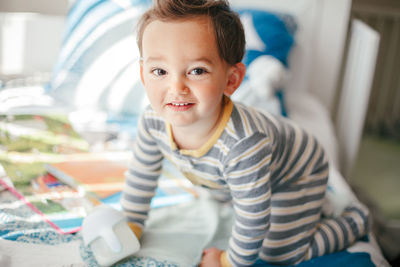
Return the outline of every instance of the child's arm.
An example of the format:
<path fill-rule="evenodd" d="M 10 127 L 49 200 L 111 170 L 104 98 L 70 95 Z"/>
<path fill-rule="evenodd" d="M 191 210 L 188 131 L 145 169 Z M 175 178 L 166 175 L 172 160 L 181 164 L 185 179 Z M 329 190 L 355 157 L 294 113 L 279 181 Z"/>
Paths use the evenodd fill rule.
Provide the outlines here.
<path fill-rule="evenodd" d="M 133 155 L 126 175 L 126 179 L 121 201 L 121 205 L 125 214 L 128 219 L 128 224 L 139 240 L 142 233 L 145 220 L 147 219 L 151 200 L 155 193 L 158 183 L 158 179 L 161 173 L 163 156 L 157 144 L 147 129 L 145 115 L 142 115 L 138 124 L 138 130 L 133 149 Z"/>
<path fill-rule="evenodd" d="M 227 251 L 221 255 L 221 266 L 251 266 L 256 260 L 264 238 L 266 233 L 270 226 L 271 190 L 270 172 L 271 154 L 271 147 L 270 138 L 259 133 L 248 137 L 240 142 L 234 147 L 230 151 L 228 160 L 225 165 L 224 175 L 231 192 L 235 214 L 235 219 Z"/>

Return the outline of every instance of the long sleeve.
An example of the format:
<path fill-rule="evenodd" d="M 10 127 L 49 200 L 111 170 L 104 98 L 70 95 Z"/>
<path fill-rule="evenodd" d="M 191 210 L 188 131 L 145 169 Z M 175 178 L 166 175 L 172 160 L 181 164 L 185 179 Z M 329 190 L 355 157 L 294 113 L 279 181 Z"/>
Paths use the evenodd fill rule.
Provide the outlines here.
<path fill-rule="evenodd" d="M 146 127 L 146 121 L 142 115 L 139 121 L 137 134 L 133 148 L 133 153 L 129 168 L 126 174 L 126 179 L 121 202 L 122 207 L 128 219 L 130 226 L 135 228 L 135 234 L 139 237 L 143 228 L 145 220 L 147 219 L 151 200 L 154 195 L 161 172 L 163 156 L 156 142 L 152 137 Z"/>
<path fill-rule="evenodd" d="M 232 196 L 235 214 L 235 220 L 229 244 L 229 248 L 223 255 L 222 263 L 229 263 L 234 266 L 250 266 L 256 259 L 266 233 L 270 226 L 271 196 L 270 168 L 271 156 L 271 152 L 270 139 L 264 135 L 257 133 L 241 141 L 231 150 L 225 171 L 226 178 Z"/>

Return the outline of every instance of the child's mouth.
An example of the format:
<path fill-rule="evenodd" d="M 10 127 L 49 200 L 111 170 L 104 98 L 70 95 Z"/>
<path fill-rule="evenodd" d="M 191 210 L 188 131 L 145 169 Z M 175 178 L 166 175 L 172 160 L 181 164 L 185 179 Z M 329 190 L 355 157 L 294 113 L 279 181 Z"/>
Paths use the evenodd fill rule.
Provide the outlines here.
<path fill-rule="evenodd" d="M 184 111 L 189 109 L 195 104 L 193 103 L 177 103 L 171 102 L 166 105 L 176 111 Z"/>

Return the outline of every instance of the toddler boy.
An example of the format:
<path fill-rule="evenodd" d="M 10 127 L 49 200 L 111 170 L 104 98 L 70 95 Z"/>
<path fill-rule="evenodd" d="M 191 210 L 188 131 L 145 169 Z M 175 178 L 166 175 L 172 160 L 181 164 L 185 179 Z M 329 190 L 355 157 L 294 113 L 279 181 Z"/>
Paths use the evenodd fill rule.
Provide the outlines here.
<path fill-rule="evenodd" d="M 224 251 L 214 248 L 206 249 L 203 254 L 201 266 L 250 266 L 258 259 L 277 264 L 293 264 L 345 248 L 366 233 L 368 213 L 361 208 L 349 207 L 339 218 L 322 220 L 320 216 L 328 179 L 328 161 L 321 146 L 314 137 L 289 120 L 260 112 L 252 108 L 231 101 L 229 97 L 240 85 L 245 74 L 245 66 L 241 61 L 244 55 L 245 43 L 243 27 L 237 14 L 231 10 L 227 2 L 222 0 L 158 0 L 142 17 L 138 29 L 138 44 L 141 55 L 140 74 L 151 106 L 141 114 L 130 168 L 121 202 L 132 229 L 139 239 L 143 228 L 162 168 L 162 159 L 167 158 L 194 184 L 207 188 L 218 198 L 224 201 L 231 200 L 235 211 L 235 218 L 228 249 Z"/>

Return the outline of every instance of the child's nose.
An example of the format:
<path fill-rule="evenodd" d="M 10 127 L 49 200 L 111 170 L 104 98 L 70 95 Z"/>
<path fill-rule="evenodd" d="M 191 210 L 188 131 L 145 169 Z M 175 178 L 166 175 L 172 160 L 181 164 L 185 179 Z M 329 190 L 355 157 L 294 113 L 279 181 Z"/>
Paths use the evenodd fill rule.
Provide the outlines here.
<path fill-rule="evenodd" d="M 172 79 L 170 87 L 170 90 L 174 92 L 174 93 L 181 94 L 188 94 L 190 90 L 185 81 L 184 78 L 179 77 L 175 77 L 177 78 Z"/>

